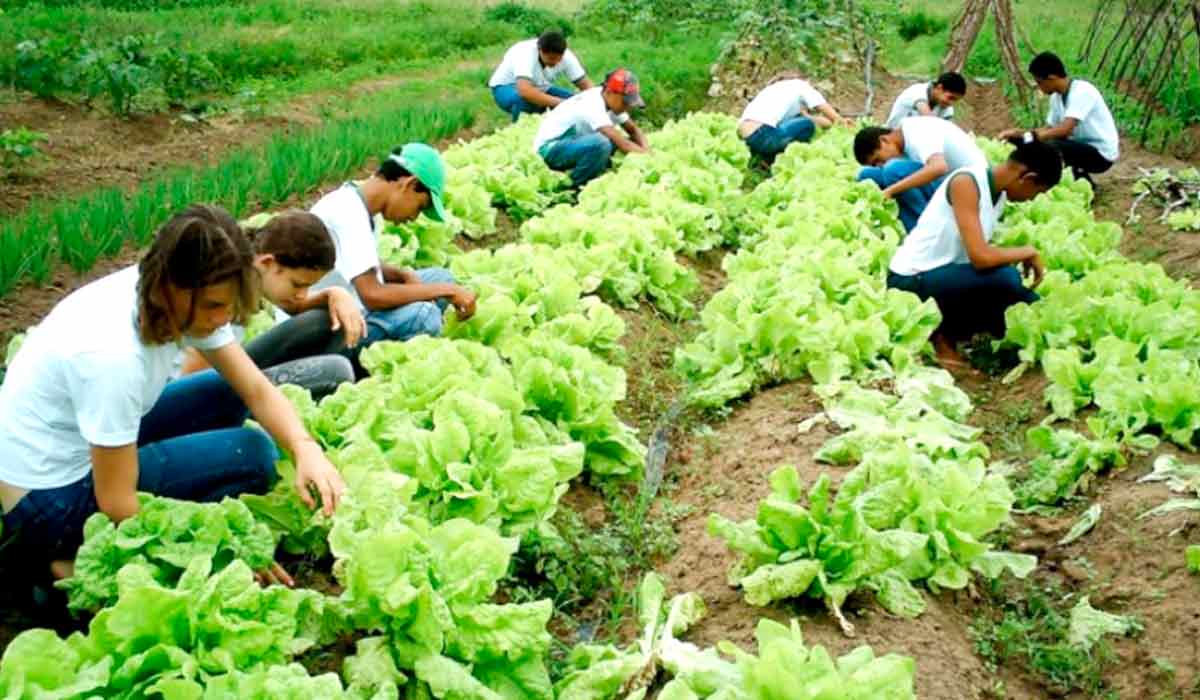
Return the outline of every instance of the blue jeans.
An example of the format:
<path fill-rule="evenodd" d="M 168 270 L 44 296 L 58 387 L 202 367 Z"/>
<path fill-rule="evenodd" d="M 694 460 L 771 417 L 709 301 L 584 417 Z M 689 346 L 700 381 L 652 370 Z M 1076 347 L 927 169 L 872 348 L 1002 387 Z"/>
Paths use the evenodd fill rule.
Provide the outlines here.
<path fill-rule="evenodd" d="M 765 124 L 757 129 L 745 140 L 752 154 L 770 163 L 792 143 L 797 142 L 805 143 L 811 140 L 815 132 L 815 125 L 811 118 L 799 116 L 780 123 L 776 128 Z"/>
<path fill-rule="evenodd" d="M 260 430 L 241 427 L 249 413 L 240 398 L 215 370 L 206 370 L 169 383 L 149 413 L 142 418 L 138 438 L 138 491 L 189 501 L 213 502 L 243 493 L 267 493 L 276 478 L 274 463 L 279 457 L 274 442 Z M 5 551 L 4 557 L 14 562 L 13 556 L 26 557 L 30 563 L 72 558 L 82 541 L 85 519 L 99 510 L 95 496 L 92 472 L 65 487 L 29 491 L 2 520 L 6 536 L 14 532 L 13 552 Z"/>
<path fill-rule="evenodd" d="M 931 199 L 944 178 L 938 179 L 921 187 L 909 189 L 896 196 L 900 219 L 907 232 L 911 232 Z M 888 161 L 882 167 L 868 166 L 861 169 L 857 177 L 858 181 L 869 180 L 875 182 L 882 190 L 920 170 L 924 166 L 915 160 L 899 157 Z"/>
<path fill-rule="evenodd" d="M 562 138 L 548 143 L 542 146 L 540 153 L 549 168 L 558 171 L 569 171 L 573 187 L 579 188 L 602 173 L 609 167 L 614 147 L 612 142 L 601 133 L 592 133 L 586 135 L 570 138 Z"/>
<path fill-rule="evenodd" d="M 515 84 L 493 86 L 492 93 L 496 104 L 515 121 L 524 113 L 535 114 L 545 112 L 547 108 L 527 101 L 520 96 Z M 543 91 L 554 97 L 566 99 L 575 94 L 569 90 L 555 86 L 551 86 Z"/>
<path fill-rule="evenodd" d="M 908 276 L 889 272 L 887 283 L 889 287 L 913 293 L 923 300 L 933 298 L 941 311 L 942 321 L 938 330 L 952 342 L 969 339 L 978 332 L 1000 337 L 1005 334 L 1005 311 L 1015 303 L 1034 303 L 1040 298 L 1034 291 L 1025 287 L 1016 266 L 1008 266 L 979 270 L 969 263 L 951 263 L 916 275 Z"/>
<path fill-rule="evenodd" d="M 365 347 L 382 340 L 397 340 L 404 341 L 419 335 L 439 336 L 441 332 L 443 323 L 443 312 L 449 301 L 443 297 L 433 301 L 415 302 L 388 310 L 370 311 L 366 314 L 367 332 L 359 347 Z M 451 272 L 443 268 L 428 268 L 415 271 L 423 284 L 447 284 L 455 281 Z"/>

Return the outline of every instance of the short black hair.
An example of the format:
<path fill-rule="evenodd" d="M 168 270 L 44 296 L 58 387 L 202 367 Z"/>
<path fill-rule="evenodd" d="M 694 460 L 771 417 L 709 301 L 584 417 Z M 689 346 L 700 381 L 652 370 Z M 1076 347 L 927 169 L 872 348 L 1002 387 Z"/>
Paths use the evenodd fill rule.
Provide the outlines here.
<path fill-rule="evenodd" d="M 414 177 L 411 172 L 390 156 L 383 159 L 375 174 L 388 182 L 394 182 L 407 177 Z M 420 193 L 428 191 L 424 184 L 418 178 L 417 183 L 417 189 Z M 392 150 L 390 155 L 399 156 L 402 151 L 402 147 L 397 147 Z"/>
<path fill-rule="evenodd" d="M 945 72 L 936 79 L 935 85 L 939 85 L 949 92 L 961 95 L 965 95 L 967 91 L 967 85 L 966 81 L 962 75 L 956 72 Z"/>
<path fill-rule="evenodd" d="M 866 165 L 871 156 L 880 148 L 882 137 L 892 132 L 888 128 L 872 126 L 861 129 L 855 136 L 853 148 L 856 160 L 862 165 Z"/>
<path fill-rule="evenodd" d="M 1028 71 L 1037 79 L 1041 80 L 1056 76 L 1063 77 L 1067 76 L 1066 69 L 1061 59 L 1055 54 L 1051 52 L 1042 52 L 1033 58 L 1029 65 Z"/>
<path fill-rule="evenodd" d="M 1028 143 L 1022 143 L 1010 154 L 1008 160 L 1024 167 L 1026 171 L 1034 174 L 1036 181 L 1049 188 L 1058 184 L 1061 179 L 1063 167 L 1063 159 L 1058 150 L 1049 144 L 1035 140 Z"/>
<path fill-rule="evenodd" d="M 567 42 L 563 33 L 559 31 L 553 30 L 543 33 L 538 39 L 538 49 L 547 53 L 552 54 L 560 55 L 564 54 L 567 48 Z"/>

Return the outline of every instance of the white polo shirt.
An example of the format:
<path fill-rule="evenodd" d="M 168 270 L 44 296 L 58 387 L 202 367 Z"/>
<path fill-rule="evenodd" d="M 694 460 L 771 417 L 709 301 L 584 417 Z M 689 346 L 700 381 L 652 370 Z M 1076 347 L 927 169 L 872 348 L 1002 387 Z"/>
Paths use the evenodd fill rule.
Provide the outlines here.
<path fill-rule="evenodd" d="M 548 142 L 563 138 L 574 138 L 595 132 L 602 128 L 624 124 L 629 121 L 629 115 L 625 113 L 615 113 L 609 110 L 603 98 L 603 88 L 599 85 L 579 93 L 561 102 L 546 114 L 541 123 L 533 141 L 533 150 L 540 153 L 541 147 Z"/>
<path fill-rule="evenodd" d="M 896 129 L 902 120 L 908 117 L 919 116 L 931 116 L 921 114 L 918 108 L 918 103 L 924 103 L 930 106 L 932 110 L 932 116 L 947 120 L 953 118 L 954 110 L 952 105 L 940 106 L 933 106 L 930 96 L 930 92 L 933 86 L 933 82 L 926 82 L 912 85 L 901 92 L 894 103 L 886 123 L 887 128 Z"/>
<path fill-rule="evenodd" d="M 804 110 L 811 110 L 826 104 L 826 99 L 809 82 L 799 79 L 780 80 L 767 86 L 748 104 L 740 118 L 742 122 L 749 120 L 776 127 L 782 122 L 797 116 Z"/>
<path fill-rule="evenodd" d="M 1046 122 L 1048 126 L 1056 126 L 1067 118 L 1075 118 L 1078 122 L 1070 136 L 1071 140 L 1078 141 L 1094 147 L 1107 161 L 1114 162 L 1119 158 L 1119 135 L 1112 115 L 1100 91 L 1089 82 L 1078 79 L 1071 79 L 1065 98 L 1057 93 L 1051 94 L 1049 102 L 1049 111 Z"/>
<path fill-rule="evenodd" d="M 489 87 L 515 84 L 519 78 L 527 78 L 539 89 L 543 91 L 554 83 L 559 76 L 566 76 L 569 81 L 573 83 L 586 76 L 585 69 L 574 53 L 567 48 L 561 60 L 555 67 L 546 67 L 541 62 L 536 38 L 516 43 L 507 50 L 502 61 L 492 75 L 488 83 Z"/>
<path fill-rule="evenodd" d="M 236 342 L 228 325 L 208 336 L 159 345 L 144 345 L 138 331 L 137 266 L 131 266 L 84 286 L 64 298 L 27 337 L 7 371 L 0 395 L 0 480 L 23 489 L 49 489 L 69 485 L 86 476 L 91 469 L 90 446 L 119 447 L 136 443 L 142 417 L 151 410 L 170 378 L 176 358 L 185 346 L 209 351 Z"/>
<path fill-rule="evenodd" d="M 936 154 L 943 154 L 950 172 L 963 168 L 979 165 L 987 167 L 986 157 L 973 138 L 953 123 L 937 117 L 927 116 L 920 116 L 903 119 L 899 127 L 904 139 L 904 156 L 923 164 Z"/>

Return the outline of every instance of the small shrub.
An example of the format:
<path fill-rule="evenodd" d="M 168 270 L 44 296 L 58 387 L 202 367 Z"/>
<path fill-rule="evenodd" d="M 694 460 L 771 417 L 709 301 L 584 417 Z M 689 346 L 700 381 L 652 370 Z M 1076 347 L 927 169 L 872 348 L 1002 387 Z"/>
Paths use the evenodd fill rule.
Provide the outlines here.
<path fill-rule="evenodd" d="M 48 138 L 46 134 L 21 127 L 15 129 L 6 129 L 0 133 L 0 167 L 6 172 L 13 172 L 18 170 L 26 163 L 43 156 L 39 144 L 46 142 Z"/>
<path fill-rule="evenodd" d="M 518 2 L 503 2 L 488 9 L 485 14 L 485 18 L 489 20 L 513 25 L 520 28 L 527 35 L 536 36 L 548 30 L 557 29 L 567 36 L 573 34 L 573 28 L 568 20 L 547 9 L 528 6 Z"/>
<path fill-rule="evenodd" d="M 945 20 L 932 16 L 921 10 L 902 14 L 898 23 L 898 32 L 905 41 L 911 41 L 921 36 L 937 34 L 947 28 L 948 24 Z"/>

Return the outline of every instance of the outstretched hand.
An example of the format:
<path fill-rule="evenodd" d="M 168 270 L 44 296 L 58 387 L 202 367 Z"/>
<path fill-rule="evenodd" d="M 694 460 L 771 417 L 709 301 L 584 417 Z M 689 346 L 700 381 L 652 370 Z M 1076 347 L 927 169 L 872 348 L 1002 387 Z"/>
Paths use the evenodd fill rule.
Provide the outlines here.
<path fill-rule="evenodd" d="M 318 506 L 313 494 L 314 490 L 320 497 L 320 504 L 325 515 L 332 516 L 345 491 L 346 486 L 342 477 L 335 467 L 328 460 L 315 442 L 307 442 L 303 452 L 295 454 L 296 468 L 295 486 L 302 501 L 308 508 L 314 509 Z"/>

